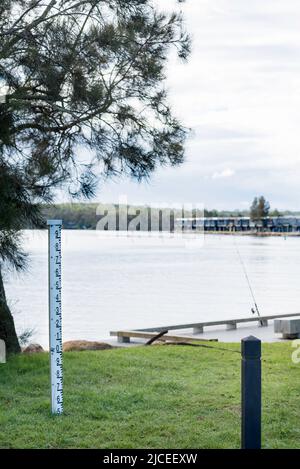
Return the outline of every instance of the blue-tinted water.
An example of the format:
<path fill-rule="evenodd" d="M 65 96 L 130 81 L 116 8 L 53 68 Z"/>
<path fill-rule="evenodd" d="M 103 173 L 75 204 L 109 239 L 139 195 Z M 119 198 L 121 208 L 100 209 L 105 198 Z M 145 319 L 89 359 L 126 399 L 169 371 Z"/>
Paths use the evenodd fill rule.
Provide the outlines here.
<path fill-rule="evenodd" d="M 124 328 L 138 328 L 232 317 L 242 317 L 251 315 L 250 308 L 254 306 L 232 236 L 206 235 L 204 240 L 150 237 L 144 235 L 132 237 L 93 231 L 63 231 L 63 330 L 64 340 L 75 339 L 102 339 L 108 337 L 110 330 Z M 234 238 L 245 264 L 261 313 L 265 315 L 279 313 L 300 312 L 300 239 L 279 237 L 259 238 L 245 236 Z M 28 328 L 35 328 L 33 340 L 48 346 L 47 263 L 47 231 L 25 231 L 25 243 L 31 259 L 29 272 L 20 275 L 6 274 L 6 289 L 19 333 Z"/>

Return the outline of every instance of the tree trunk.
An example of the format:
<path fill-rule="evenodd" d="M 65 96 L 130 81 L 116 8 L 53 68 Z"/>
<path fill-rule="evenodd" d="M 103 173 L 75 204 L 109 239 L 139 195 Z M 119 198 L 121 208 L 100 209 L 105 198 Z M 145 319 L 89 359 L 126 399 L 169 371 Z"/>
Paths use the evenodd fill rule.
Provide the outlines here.
<path fill-rule="evenodd" d="M 6 351 L 8 355 L 20 353 L 21 349 L 19 343 L 15 328 L 13 317 L 7 304 L 2 274 L 0 265 L 0 339 L 4 340 L 6 347 Z"/>

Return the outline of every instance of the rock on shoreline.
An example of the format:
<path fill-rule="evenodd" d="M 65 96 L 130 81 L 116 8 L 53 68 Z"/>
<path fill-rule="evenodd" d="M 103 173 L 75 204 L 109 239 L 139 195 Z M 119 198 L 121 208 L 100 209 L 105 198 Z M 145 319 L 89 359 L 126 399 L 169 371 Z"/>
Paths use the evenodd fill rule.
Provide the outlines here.
<path fill-rule="evenodd" d="M 75 351 L 96 350 L 102 350 L 115 348 L 109 344 L 101 342 L 94 341 L 80 340 L 72 340 L 63 343 L 63 350 L 64 352 Z"/>
<path fill-rule="evenodd" d="M 96 341 L 78 340 L 70 340 L 72 341 L 67 341 L 63 343 L 63 352 L 77 351 L 98 350 L 103 350 L 115 348 L 111 344 Z M 32 353 L 36 353 L 45 352 L 45 351 L 41 345 L 36 343 L 32 343 L 21 349 L 23 353 L 28 354 Z"/>
<path fill-rule="evenodd" d="M 22 352 L 25 353 L 37 353 L 44 352 L 44 351 L 43 347 L 39 344 L 35 343 L 32 343 L 22 349 Z"/>

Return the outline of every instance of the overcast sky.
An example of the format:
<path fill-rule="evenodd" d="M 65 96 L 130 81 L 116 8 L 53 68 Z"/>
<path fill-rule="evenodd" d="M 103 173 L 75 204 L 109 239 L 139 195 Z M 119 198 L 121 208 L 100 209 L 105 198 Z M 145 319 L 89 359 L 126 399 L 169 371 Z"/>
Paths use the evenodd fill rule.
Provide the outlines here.
<path fill-rule="evenodd" d="M 135 203 L 164 202 L 203 202 L 206 207 L 221 209 L 247 208 L 255 195 L 263 194 L 270 200 L 272 207 L 300 209 L 300 131 L 300 0 L 252 0 L 248 2 L 239 0 L 188 0 L 181 7 L 186 19 L 186 26 L 193 39 L 193 51 L 187 65 L 172 59 L 168 71 L 167 86 L 174 112 L 193 132 L 187 145 L 186 161 L 180 168 L 159 170 L 149 183 L 138 184 L 130 181 L 118 181 L 106 183 L 100 190 L 98 200 L 117 201 L 119 194 L 127 194 L 129 202 Z M 170 4 L 178 8 L 172 0 L 160 0 L 159 5 L 164 8 Z"/>

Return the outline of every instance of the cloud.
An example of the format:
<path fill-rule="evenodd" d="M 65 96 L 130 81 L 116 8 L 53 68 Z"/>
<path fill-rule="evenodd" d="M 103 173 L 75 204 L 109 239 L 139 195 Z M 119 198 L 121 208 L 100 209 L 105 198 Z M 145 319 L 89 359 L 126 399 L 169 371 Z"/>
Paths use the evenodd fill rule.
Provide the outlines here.
<path fill-rule="evenodd" d="M 211 177 L 213 179 L 219 179 L 232 177 L 235 173 L 235 171 L 229 168 L 223 170 L 218 172 L 214 172 Z"/>
<path fill-rule="evenodd" d="M 193 41 L 192 54 L 187 64 L 183 64 L 173 54 L 168 67 L 166 85 L 173 111 L 193 131 L 186 148 L 186 162 L 179 168 L 158 170 L 148 185 L 125 181 L 104 184 L 98 198 L 117 199 L 120 191 L 140 200 L 203 200 L 208 208 L 242 208 L 245 200 L 252 200 L 255 195 L 264 194 L 274 207 L 300 209 L 300 140 L 299 136 L 300 118 L 300 31 L 299 27 L 300 5 L 299 0 L 286 0 L 282 2 L 271 0 L 244 2 L 240 0 L 188 0 L 177 7 L 175 0 L 156 1 L 159 9 L 182 9 L 186 22 L 186 29 L 191 33 Z"/>

